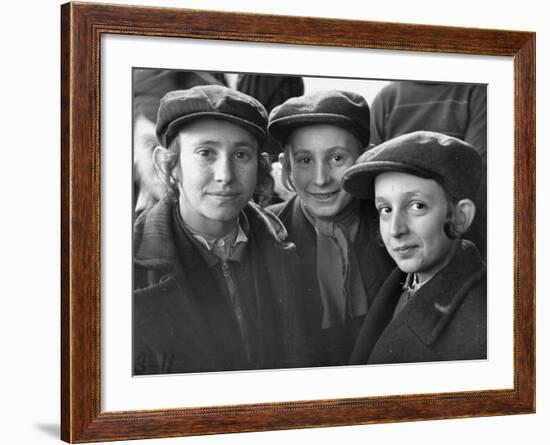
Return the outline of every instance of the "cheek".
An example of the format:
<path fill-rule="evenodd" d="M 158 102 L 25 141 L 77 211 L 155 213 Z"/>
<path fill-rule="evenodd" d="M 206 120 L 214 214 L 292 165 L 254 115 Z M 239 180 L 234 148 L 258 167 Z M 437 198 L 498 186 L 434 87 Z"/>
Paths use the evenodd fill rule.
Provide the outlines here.
<path fill-rule="evenodd" d="M 242 174 L 246 183 L 250 185 L 253 191 L 254 187 L 255 188 L 258 176 L 258 169 L 256 165 L 251 165 L 244 169 L 243 170 L 243 174 Z"/>
<path fill-rule="evenodd" d="M 445 250 L 450 242 L 444 231 L 445 218 L 437 218 L 425 222 L 425 224 L 419 226 L 418 231 L 422 238 L 426 247 L 434 254 L 441 250 Z"/>
<path fill-rule="evenodd" d="M 189 193 L 193 190 L 200 190 L 212 179 L 208 169 L 195 162 L 187 162 L 185 163 L 181 163 L 175 171 L 177 180 L 180 187 L 184 189 L 185 192 Z"/>
<path fill-rule="evenodd" d="M 343 177 L 348 168 L 354 165 L 354 161 L 349 161 L 344 164 L 344 165 L 332 168 L 330 174 L 333 179 L 339 183 L 341 183 Z"/>
<path fill-rule="evenodd" d="M 255 189 L 258 175 L 258 167 L 256 162 L 252 163 L 239 164 L 234 165 L 234 174 L 236 177 L 238 182 L 242 185 L 247 189 L 251 189 L 252 191 Z"/>
<path fill-rule="evenodd" d="M 291 171 L 289 176 L 297 191 L 303 190 L 310 180 L 310 174 L 308 169 L 301 167 L 298 168 L 294 167 Z"/>
<path fill-rule="evenodd" d="M 379 221 L 379 229 L 382 240 L 387 247 L 388 244 L 388 240 L 390 239 L 389 232 L 389 223 L 386 221 L 380 218 Z"/>

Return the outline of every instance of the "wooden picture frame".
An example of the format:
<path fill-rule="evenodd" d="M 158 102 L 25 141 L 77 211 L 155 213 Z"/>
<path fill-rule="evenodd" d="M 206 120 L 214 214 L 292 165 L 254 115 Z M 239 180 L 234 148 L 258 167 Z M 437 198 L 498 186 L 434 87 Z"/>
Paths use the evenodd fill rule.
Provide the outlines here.
<path fill-rule="evenodd" d="M 61 438 L 69 443 L 330 426 L 527 413 L 535 412 L 535 34 L 528 32 L 460 28 L 328 19 L 83 3 L 68 3 L 61 6 L 61 73 L 62 146 L 61 211 L 61 333 Z M 142 411 L 102 412 L 100 400 L 100 318 L 101 296 L 100 253 L 101 216 L 100 83 L 101 38 L 103 34 L 171 37 L 432 52 L 514 57 L 514 142 L 515 164 L 514 187 L 514 377 L 513 389 L 289 402 Z"/>

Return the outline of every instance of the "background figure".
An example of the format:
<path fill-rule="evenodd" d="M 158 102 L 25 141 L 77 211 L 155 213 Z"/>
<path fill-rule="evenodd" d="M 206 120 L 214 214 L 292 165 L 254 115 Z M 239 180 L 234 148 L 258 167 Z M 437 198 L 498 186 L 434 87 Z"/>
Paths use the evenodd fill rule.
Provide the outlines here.
<path fill-rule="evenodd" d="M 402 81 L 397 81 L 385 86 L 375 98 L 371 107 L 371 144 L 377 145 L 389 139 L 418 130 L 434 131 L 458 138 L 467 142 L 477 150 L 482 160 L 482 177 L 479 189 L 474 199 L 477 210 L 476 217 L 470 230 L 466 237 L 474 241 L 483 258 L 486 259 L 487 209 L 487 89 L 485 85 Z"/>
<path fill-rule="evenodd" d="M 259 101 L 266 109 L 269 114 L 273 108 L 293 97 L 303 96 L 304 92 L 304 82 L 302 78 L 297 76 L 277 76 L 246 74 L 242 74 L 238 77 L 236 89 L 253 97 Z M 269 134 L 264 144 L 262 150 L 268 153 L 272 162 L 277 161 L 279 153 L 282 153 L 282 148 L 278 141 Z"/>

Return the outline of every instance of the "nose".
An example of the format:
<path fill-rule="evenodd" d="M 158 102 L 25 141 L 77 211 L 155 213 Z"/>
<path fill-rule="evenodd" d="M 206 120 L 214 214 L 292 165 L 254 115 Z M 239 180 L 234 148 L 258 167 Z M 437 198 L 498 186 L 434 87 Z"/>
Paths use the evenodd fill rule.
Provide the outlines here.
<path fill-rule="evenodd" d="M 220 156 L 216 161 L 214 165 L 214 181 L 219 182 L 226 184 L 231 182 L 234 176 L 233 168 L 233 164 L 229 158 L 224 156 Z"/>
<path fill-rule="evenodd" d="M 390 223 L 390 235 L 395 238 L 398 238 L 408 232 L 408 229 L 406 217 L 400 212 L 396 211 L 392 213 Z"/>
<path fill-rule="evenodd" d="M 330 183 L 331 179 L 330 175 L 328 174 L 327 167 L 325 164 L 321 163 L 317 163 L 315 167 L 314 174 L 314 184 L 320 187 Z"/>

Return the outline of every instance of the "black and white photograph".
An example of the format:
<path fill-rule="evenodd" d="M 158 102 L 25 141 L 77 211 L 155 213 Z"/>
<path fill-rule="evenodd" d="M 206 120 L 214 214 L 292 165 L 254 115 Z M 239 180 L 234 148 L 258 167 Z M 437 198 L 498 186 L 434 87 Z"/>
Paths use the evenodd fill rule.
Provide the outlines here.
<path fill-rule="evenodd" d="M 133 376 L 231 371 L 473 360 L 487 360 L 487 84 L 415 80 L 371 79 L 197 71 L 135 66 L 132 71 L 133 175 Z"/>
<path fill-rule="evenodd" d="M 550 280 L 546 279 L 550 258 L 549 211 L 544 190 L 549 190 L 550 102 L 550 29 L 544 2 L 457 2 L 392 0 L 388 2 L 265 0 L 34 0 L 6 3 L 2 28 L 2 123 L 5 156 L 1 178 L 3 275 L 2 338 L 2 444 L 107 443 L 132 440 L 153 445 L 389 444 L 458 445 L 492 442 L 501 445 L 546 444 L 550 419 L 550 322 Z"/>

